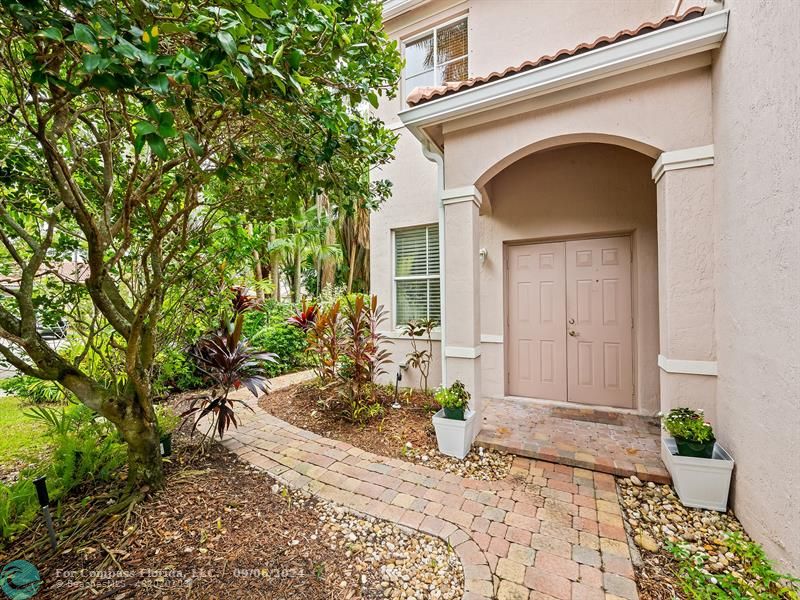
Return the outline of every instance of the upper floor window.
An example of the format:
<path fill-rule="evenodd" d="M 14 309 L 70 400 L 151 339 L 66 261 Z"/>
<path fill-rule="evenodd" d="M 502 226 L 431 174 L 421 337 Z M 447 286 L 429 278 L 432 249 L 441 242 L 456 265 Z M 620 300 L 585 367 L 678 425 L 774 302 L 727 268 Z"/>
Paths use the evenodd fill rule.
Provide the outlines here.
<path fill-rule="evenodd" d="M 468 42 L 467 17 L 435 28 L 405 43 L 405 81 L 406 93 L 417 87 L 436 86 L 449 82 L 462 81 L 468 78 Z"/>

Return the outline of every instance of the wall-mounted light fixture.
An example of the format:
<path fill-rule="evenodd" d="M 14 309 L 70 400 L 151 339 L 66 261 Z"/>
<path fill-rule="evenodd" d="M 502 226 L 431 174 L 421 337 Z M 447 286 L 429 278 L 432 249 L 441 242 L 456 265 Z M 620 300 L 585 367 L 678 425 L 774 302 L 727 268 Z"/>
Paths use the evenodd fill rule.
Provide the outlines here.
<path fill-rule="evenodd" d="M 484 264 L 488 255 L 488 252 L 486 248 L 481 248 L 479 252 L 480 264 Z"/>

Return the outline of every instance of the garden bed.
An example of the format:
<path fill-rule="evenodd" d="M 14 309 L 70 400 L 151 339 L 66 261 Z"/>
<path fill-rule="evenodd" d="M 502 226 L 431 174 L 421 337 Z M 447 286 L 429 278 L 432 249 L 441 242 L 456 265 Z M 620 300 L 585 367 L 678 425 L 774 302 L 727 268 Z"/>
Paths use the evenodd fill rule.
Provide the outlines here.
<path fill-rule="evenodd" d="M 751 590 L 757 595 L 745 594 L 741 597 L 788 599 L 798 596 L 769 594 L 758 586 L 775 574 L 767 565 L 760 548 L 750 540 L 732 512 L 725 513 L 683 507 L 672 486 L 644 483 L 634 478 L 618 478 L 619 495 L 627 530 L 636 547 L 639 557 L 633 557 L 640 600 L 668 600 L 688 598 L 730 597 L 731 589 Z M 695 596 L 687 595 L 685 591 L 687 585 L 692 589 Z"/>
<path fill-rule="evenodd" d="M 416 597 L 461 598 L 463 575 L 460 563 L 445 542 L 422 534 L 409 534 L 386 522 L 356 517 L 338 506 L 281 488 L 265 474 L 214 445 L 207 456 L 193 458 L 194 450 L 182 436 L 176 439 L 177 452 L 168 468 L 166 489 L 118 516 L 103 520 L 71 544 L 63 544 L 55 556 L 44 545 L 33 551 L 30 544 L 45 537 L 41 524 L 0 552 L 0 563 L 23 557 L 38 567 L 45 584 L 37 598 L 165 598 L 253 597 L 313 600 L 348 598 L 374 599 Z M 60 530 L 106 505 L 105 496 L 91 500 L 95 490 L 85 490 L 63 505 L 55 526 Z"/>
<path fill-rule="evenodd" d="M 375 454 L 398 458 L 468 478 L 486 480 L 504 479 L 509 474 L 513 456 L 495 451 L 476 448 L 462 461 L 439 453 L 431 418 L 438 408 L 430 396 L 419 391 L 403 390 L 400 396 L 401 409 L 390 408 L 394 400 L 394 388 L 376 387 L 376 394 L 384 413 L 364 423 L 352 422 L 323 408 L 319 402 L 336 391 L 321 389 L 316 382 L 306 382 L 269 393 L 259 399 L 259 405 L 265 410 L 291 424 L 327 437 L 343 441 Z"/>

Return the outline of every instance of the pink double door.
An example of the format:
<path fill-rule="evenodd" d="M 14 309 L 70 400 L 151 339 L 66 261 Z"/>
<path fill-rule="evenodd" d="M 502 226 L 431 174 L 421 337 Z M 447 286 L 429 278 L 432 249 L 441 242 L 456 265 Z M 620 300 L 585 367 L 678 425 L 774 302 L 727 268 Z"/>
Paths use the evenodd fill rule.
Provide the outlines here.
<path fill-rule="evenodd" d="M 631 250 L 629 237 L 608 238 L 509 246 L 507 252 L 507 360 L 508 370 L 507 391 L 508 395 L 626 408 L 633 408 L 632 310 L 631 291 Z"/>

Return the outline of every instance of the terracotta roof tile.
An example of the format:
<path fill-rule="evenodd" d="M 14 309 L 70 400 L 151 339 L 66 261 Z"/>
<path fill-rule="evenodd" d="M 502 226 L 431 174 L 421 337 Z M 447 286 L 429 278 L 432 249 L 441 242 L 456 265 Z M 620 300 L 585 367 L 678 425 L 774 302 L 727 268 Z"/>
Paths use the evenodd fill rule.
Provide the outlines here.
<path fill-rule="evenodd" d="M 501 72 L 493 72 L 487 75 L 456 82 L 449 82 L 440 86 L 428 87 L 418 87 L 412 90 L 407 99 L 407 103 L 411 106 L 417 105 L 467 89 L 495 81 L 513 75 L 527 71 L 593 50 L 658 30 L 702 16 L 705 10 L 701 7 L 692 7 L 680 15 L 672 15 L 665 17 L 656 23 L 647 22 L 642 24 L 633 30 L 626 29 L 620 31 L 612 36 L 603 36 L 590 43 L 583 43 L 570 50 L 564 49 L 560 50 L 553 55 L 545 55 L 533 61 L 525 61 L 521 65 L 509 67 Z"/>

